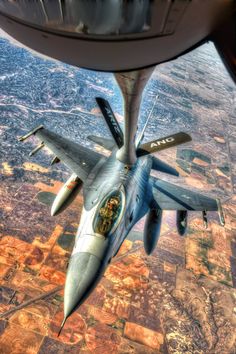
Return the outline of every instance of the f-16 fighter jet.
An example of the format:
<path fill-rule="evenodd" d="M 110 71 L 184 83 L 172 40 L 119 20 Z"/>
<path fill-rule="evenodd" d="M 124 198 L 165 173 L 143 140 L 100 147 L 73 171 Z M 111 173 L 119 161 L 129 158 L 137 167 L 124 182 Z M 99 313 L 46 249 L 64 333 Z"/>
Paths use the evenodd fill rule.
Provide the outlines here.
<path fill-rule="evenodd" d="M 219 211 L 221 225 L 225 223 L 222 210 L 219 200 L 199 194 L 151 176 L 152 170 L 164 172 L 171 175 L 178 176 L 178 172 L 172 167 L 155 157 L 151 153 L 190 141 L 191 137 L 187 134 L 182 132 L 142 144 L 144 129 L 135 142 L 135 161 L 129 164 L 119 160 L 124 144 L 124 134 L 117 121 L 108 102 L 102 98 L 96 98 L 97 102 L 107 122 L 114 139 L 107 139 L 95 136 L 89 136 L 90 140 L 110 151 L 110 156 L 106 157 L 100 154 L 56 134 L 40 126 L 35 129 L 20 139 L 21 141 L 33 134 L 42 142 L 38 148 L 34 149 L 31 155 L 45 145 L 55 154 L 52 163 L 61 161 L 74 172 L 57 196 L 52 206 L 51 215 L 59 213 L 69 202 L 78 189 L 83 188 L 84 205 L 81 218 L 67 272 L 64 296 L 64 318 L 61 329 L 66 320 L 85 300 L 100 280 L 111 260 L 117 253 L 132 228 L 143 216 L 147 215 L 144 231 L 144 248 L 148 255 L 152 253 L 157 243 L 159 237 L 163 210 L 177 210 L 177 228 L 180 235 L 184 235 L 187 227 L 187 211 L 202 211 L 204 221 L 207 225 L 207 211 Z"/>

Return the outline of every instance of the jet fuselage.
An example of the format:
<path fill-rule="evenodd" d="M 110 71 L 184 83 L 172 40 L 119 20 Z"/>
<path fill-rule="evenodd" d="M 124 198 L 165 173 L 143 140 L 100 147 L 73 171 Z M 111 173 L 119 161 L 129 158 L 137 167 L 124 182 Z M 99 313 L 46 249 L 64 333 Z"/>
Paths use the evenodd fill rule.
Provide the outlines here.
<path fill-rule="evenodd" d="M 110 157 L 104 163 L 104 161 L 92 171 L 84 185 L 84 206 L 67 274 L 64 299 L 65 309 L 65 317 L 68 317 L 86 298 L 95 287 L 102 276 L 111 259 L 116 255 L 124 240 L 134 225 L 146 214 L 149 209 L 149 205 L 152 199 L 152 190 L 149 180 L 152 164 L 152 158 L 149 156 L 145 156 L 138 159 L 134 166 L 128 167 L 116 159 L 116 151 L 114 150 Z M 115 211 L 117 215 L 114 219 L 109 218 L 110 212 L 108 205 L 111 198 L 116 203 L 120 203 L 119 208 Z M 107 212 L 108 215 L 100 216 Z"/>

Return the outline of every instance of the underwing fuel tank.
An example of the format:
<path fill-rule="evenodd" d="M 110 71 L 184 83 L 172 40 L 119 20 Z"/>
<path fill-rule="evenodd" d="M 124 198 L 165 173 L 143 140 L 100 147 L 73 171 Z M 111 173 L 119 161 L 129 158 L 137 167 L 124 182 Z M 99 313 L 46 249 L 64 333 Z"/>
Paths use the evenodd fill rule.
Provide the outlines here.
<path fill-rule="evenodd" d="M 186 233 L 187 225 L 187 220 L 188 214 L 186 210 L 177 210 L 176 219 L 177 229 L 180 236 L 182 236 Z"/>
<path fill-rule="evenodd" d="M 162 210 L 158 209 L 150 209 L 150 210 L 147 216 L 144 229 L 144 247 L 147 254 L 149 255 L 153 252 L 155 248 L 160 235 L 162 216 Z"/>
<path fill-rule="evenodd" d="M 71 176 L 63 186 L 58 193 L 52 205 L 51 210 L 51 216 L 54 216 L 58 214 L 67 208 L 75 198 L 78 194 L 82 187 L 82 182 L 76 174 L 72 174 Z"/>

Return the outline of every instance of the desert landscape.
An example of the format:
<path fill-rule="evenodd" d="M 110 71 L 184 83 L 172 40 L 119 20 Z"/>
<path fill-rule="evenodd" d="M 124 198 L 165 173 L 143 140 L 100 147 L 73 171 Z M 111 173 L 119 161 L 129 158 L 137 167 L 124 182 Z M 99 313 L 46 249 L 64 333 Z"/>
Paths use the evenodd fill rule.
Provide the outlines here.
<path fill-rule="evenodd" d="M 84 304 L 69 318 L 60 336 L 57 336 L 63 316 L 63 289 L 68 262 L 79 223 L 83 202 L 82 194 L 62 213 L 55 217 L 50 217 L 50 207 L 57 193 L 71 173 L 61 164 L 50 167 L 51 154 L 45 149 L 31 158 L 27 155 L 36 145 L 36 140 L 32 138 L 23 144 L 16 139 L 41 123 L 61 135 L 104 153 L 101 148 L 85 139 L 90 134 L 109 137 L 109 132 L 96 104 L 94 97 L 98 95 L 108 99 L 119 121 L 122 122 L 123 112 L 122 98 L 112 74 L 92 72 L 62 64 L 37 55 L 19 45 L 1 32 L 0 79 L 0 178 L 0 352 L 4 354 L 69 353 L 94 354 L 157 353 L 232 354 L 236 352 L 236 144 L 235 87 L 228 75 L 213 45 L 209 43 L 177 60 L 157 67 L 145 91 L 140 116 L 140 130 L 145 122 L 148 114 L 152 114 L 145 139 L 149 140 L 182 131 L 192 134 L 192 142 L 159 153 L 158 157 L 175 167 L 180 173 L 180 178 L 157 174 L 162 178 L 177 184 L 221 199 L 226 221 L 225 227 L 220 226 L 217 212 L 209 213 L 209 225 L 205 230 L 200 213 L 192 212 L 189 216 L 189 230 L 184 238 L 177 234 L 174 212 L 165 212 L 158 246 L 150 257 L 145 254 L 142 237 L 144 219 L 133 229 L 117 255 L 112 261 L 100 283 Z"/>

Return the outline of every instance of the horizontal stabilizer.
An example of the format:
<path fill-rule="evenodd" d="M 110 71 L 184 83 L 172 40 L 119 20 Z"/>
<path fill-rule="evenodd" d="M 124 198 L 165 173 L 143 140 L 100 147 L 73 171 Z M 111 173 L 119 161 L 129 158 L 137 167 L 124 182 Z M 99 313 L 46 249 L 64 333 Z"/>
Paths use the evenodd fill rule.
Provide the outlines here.
<path fill-rule="evenodd" d="M 160 209 L 165 210 L 178 210 L 215 211 L 219 211 L 219 202 L 215 199 L 204 195 L 178 186 L 162 180 L 151 177 L 150 181 L 152 182 L 153 188 L 153 196 L 156 203 Z"/>
<path fill-rule="evenodd" d="M 140 146 L 137 150 L 137 155 L 138 157 L 163 150 L 172 147 L 188 142 L 192 140 L 191 136 L 186 133 L 182 132 L 175 134 L 156 140 L 140 145 Z"/>
<path fill-rule="evenodd" d="M 124 140 L 123 133 L 117 120 L 108 101 L 100 97 L 96 97 L 96 101 L 104 117 L 112 135 L 119 149 L 123 146 L 124 142 Z"/>
<path fill-rule="evenodd" d="M 113 140 L 111 139 L 109 139 L 93 135 L 89 135 L 88 137 L 87 135 L 87 138 L 97 144 L 110 151 L 114 148 L 115 144 Z"/>
<path fill-rule="evenodd" d="M 178 171 L 164 162 L 153 156 L 152 159 L 152 169 L 158 171 L 169 174 L 175 176 L 179 176 L 179 175 Z"/>

